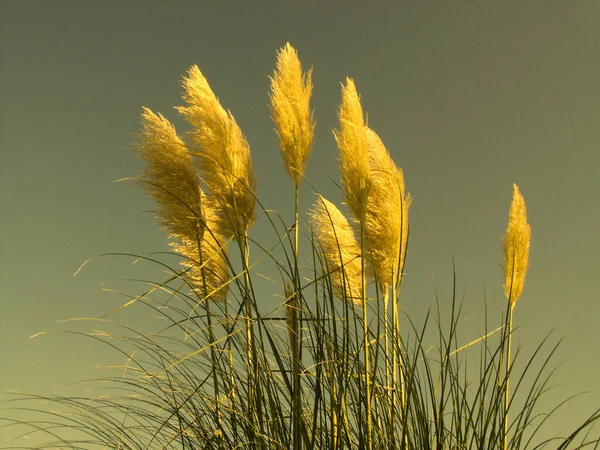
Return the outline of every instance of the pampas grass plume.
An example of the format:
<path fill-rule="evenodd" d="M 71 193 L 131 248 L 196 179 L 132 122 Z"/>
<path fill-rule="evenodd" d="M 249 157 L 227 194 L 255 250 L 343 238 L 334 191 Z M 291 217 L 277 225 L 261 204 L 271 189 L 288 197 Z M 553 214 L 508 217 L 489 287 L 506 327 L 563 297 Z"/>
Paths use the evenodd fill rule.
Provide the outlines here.
<path fill-rule="evenodd" d="M 378 135 L 366 126 L 366 138 L 369 155 L 372 185 L 368 203 L 365 225 L 368 245 L 372 255 L 366 260 L 371 275 L 375 277 L 378 283 L 384 287 L 398 283 L 401 276 L 400 272 L 404 262 L 408 237 L 408 212 L 411 201 L 411 195 L 405 192 L 405 187 L 403 173 L 396 165 Z"/>
<path fill-rule="evenodd" d="M 280 149 L 286 171 L 298 186 L 304 174 L 312 147 L 315 126 L 314 113 L 310 109 L 310 100 L 312 92 L 312 84 L 311 80 L 312 68 L 304 74 L 297 52 L 290 44 L 286 43 L 285 47 L 279 50 L 277 57 L 276 69 L 271 80 L 271 92 L 270 96 L 272 117 L 280 140 Z"/>
<path fill-rule="evenodd" d="M 203 211 L 206 228 L 202 242 L 185 240 L 180 244 L 176 242 L 170 244 L 173 249 L 184 256 L 183 266 L 189 269 L 188 276 L 192 282 L 194 291 L 202 298 L 217 301 L 225 301 L 229 290 L 229 282 L 231 278 L 228 268 L 228 251 L 227 242 L 220 231 L 218 217 L 209 205 L 204 194 L 202 192 L 203 204 Z"/>
<path fill-rule="evenodd" d="M 157 219 L 175 241 L 169 245 L 184 257 L 182 264 L 187 270 L 187 277 L 191 282 L 195 291 L 214 300 L 223 300 L 227 294 L 227 282 L 229 278 L 223 246 L 223 240 L 219 232 L 215 213 L 210 207 L 202 190 L 189 151 L 177 134 L 173 125 L 161 115 L 153 113 L 150 109 L 144 107 L 142 115 L 143 130 L 141 143 L 136 146 L 139 157 L 146 161 L 147 165 L 141 176 L 140 181 L 147 193 L 158 204 Z M 205 284 L 208 291 L 204 295 Z"/>
<path fill-rule="evenodd" d="M 188 70 L 188 76 L 183 81 L 184 93 L 183 98 L 189 105 L 176 108 L 195 129 L 191 136 L 198 147 L 192 151 L 207 187 L 209 200 L 217 213 L 221 229 L 228 237 L 245 235 L 254 222 L 256 182 L 248 143 L 231 113 L 223 108 L 198 67 L 194 65 Z"/>
<path fill-rule="evenodd" d="M 513 196 L 509 212 L 509 220 L 505 236 L 503 240 L 504 260 L 504 287 L 505 293 L 510 302 L 512 308 L 522 292 L 528 267 L 531 235 L 531 229 L 527 221 L 525 201 L 517 185 L 513 184 Z"/>
<path fill-rule="evenodd" d="M 334 130 L 334 134 L 340 153 L 340 170 L 345 202 L 355 218 L 363 223 L 366 214 L 368 197 L 371 186 L 369 166 L 369 160 L 364 123 L 363 112 L 353 79 L 347 77 L 346 86 L 342 85 L 342 96 L 340 109 L 338 115 L 340 126 L 340 130 Z"/>
<path fill-rule="evenodd" d="M 344 300 L 348 300 L 357 305 L 362 305 L 363 301 L 361 288 L 362 282 L 362 268 L 360 247 L 355 237 L 353 229 L 346 218 L 335 205 L 317 193 L 318 197 L 311 211 L 311 216 L 316 236 L 326 262 L 326 268 L 331 274 L 331 281 L 336 295 Z"/>
<path fill-rule="evenodd" d="M 150 109 L 144 107 L 142 117 L 143 131 L 141 135 L 141 142 L 136 145 L 137 155 L 147 163 L 140 180 L 146 192 L 158 204 L 157 217 L 163 228 L 167 230 L 171 237 L 180 240 L 197 240 L 202 239 L 204 231 L 204 221 L 202 213 L 201 191 L 199 181 L 193 165 L 191 156 L 183 141 L 179 138 L 173 125 L 161 115 L 153 113 Z"/>

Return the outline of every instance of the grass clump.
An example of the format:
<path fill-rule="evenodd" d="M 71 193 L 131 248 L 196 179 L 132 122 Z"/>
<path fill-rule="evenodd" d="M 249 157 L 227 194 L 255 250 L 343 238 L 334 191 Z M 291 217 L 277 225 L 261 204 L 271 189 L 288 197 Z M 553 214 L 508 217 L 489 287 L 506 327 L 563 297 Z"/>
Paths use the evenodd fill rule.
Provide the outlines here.
<path fill-rule="evenodd" d="M 299 191 L 313 144 L 315 121 L 310 105 L 312 90 L 311 70 L 304 72 L 296 50 L 288 44 L 278 52 L 276 69 L 271 80 L 271 109 L 285 170 L 294 182 L 295 225 L 262 206 L 256 197 L 256 184 L 249 145 L 231 113 L 223 108 L 198 66 L 192 66 L 183 82 L 185 105 L 177 108 L 193 129 L 181 137 L 167 118 L 144 107 L 142 114 L 142 131 L 135 150 L 146 166 L 138 182 L 157 205 L 156 217 L 169 236 L 178 265 L 148 256 L 126 255 L 157 264 L 169 273 L 167 278 L 128 298 L 122 307 L 146 308 L 166 324 L 150 334 L 102 318 L 97 321 L 109 330 L 83 333 L 108 344 L 127 357 L 118 376 L 104 378 L 111 394 L 88 398 L 19 396 L 20 403 L 42 399 L 62 408 L 60 413 L 26 406 L 20 408 L 39 412 L 45 419 L 26 421 L 4 418 L 2 426 L 25 428 L 23 435 L 43 435 L 47 440 L 34 448 L 191 449 L 404 449 L 409 450 L 449 449 L 599 448 L 600 438 L 589 435 L 593 425 L 600 417 L 599 409 L 569 435 L 536 442 L 536 436 L 552 412 L 538 412 L 536 404 L 546 391 L 553 370 L 549 364 L 556 345 L 548 350 L 546 338 L 525 361 L 523 370 L 516 373 L 513 362 L 522 355 L 511 355 L 513 310 L 525 283 L 531 233 L 523 197 L 515 184 L 504 242 L 504 286 L 507 297 L 505 318 L 490 332 L 486 321 L 480 338 L 470 343 L 459 342 L 458 321 L 462 304 L 452 289 L 450 317 L 443 317 L 440 302 L 419 327 L 408 317 L 401 318 L 400 291 L 408 247 L 410 194 L 406 190 L 402 168 L 397 167 L 378 135 L 366 125 L 356 86 L 350 77 L 342 87 L 339 128 L 333 131 L 340 153 L 341 190 L 350 218 L 318 192 L 305 226 L 299 215 Z M 256 288 L 256 265 L 269 263 L 279 275 L 282 300 L 274 310 L 266 310 L 264 296 Z M 251 230 L 259 210 L 277 237 L 275 245 L 269 247 L 253 240 Z M 478 373 L 472 378 L 464 354 L 479 351 Z M 431 327 L 438 339 L 432 347 L 425 341 Z"/>

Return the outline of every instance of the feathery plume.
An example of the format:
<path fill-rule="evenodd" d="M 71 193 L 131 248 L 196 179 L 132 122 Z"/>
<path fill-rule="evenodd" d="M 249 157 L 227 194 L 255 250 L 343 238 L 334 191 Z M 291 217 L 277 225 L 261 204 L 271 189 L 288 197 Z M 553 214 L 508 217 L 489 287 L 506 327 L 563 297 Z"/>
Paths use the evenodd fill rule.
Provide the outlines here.
<path fill-rule="evenodd" d="M 371 128 L 365 127 L 367 145 L 369 153 L 370 171 L 372 185 L 367 208 L 365 227 L 367 240 L 371 255 L 366 260 L 371 277 L 375 277 L 378 283 L 384 287 L 400 282 L 400 272 L 405 258 L 408 235 L 408 212 L 411 201 L 411 195 L 405 192 L 405 187 L 403 173 L 396 165 L 378 135 Z"/>
<path fill-rule="evenodd" d="M 504 285 L 505 293 L 510 302 L 511 307 L 514 307 L 523 289 L 524 283 L 529 261 L 529 252 L 531 236 L 531 228 L 527 222 L 525 201 L 516 184 L 513 184 L 513 196 L 509 212 L 509 220 L 506 233 L 503 239 L 504 261 Z"/>
<path fill-rule="evenodd" d="M 274 75 L 271 79 L 271 94 L 270 94 L 272 118 L 276 126 L 276 131 L 280 139 L 280 150 L 284 163 L 284 167 L 297 187 L 304 174 L 312 146 L 315 125 L 314 114 L 310 109 L 310 100 L 312 92 L 312 85 L 311 81 L 312 69 L 304 74 L 297 52 L 290 44 L 286 44 L 277 54 L 277 65 Z"/>
<path fill-rule="evenodd" d="M 157 217 L 162 226 L 168 231 L 170 237 L 182 240 L 197 240 L 202 239 L 204 231 L 204 219 L 202 214 L 201 189 L 188 149 L 177 134 L 173 125 L 161 115 L 153 113 L 149 108 L 143 108 L 142 121 L 144 129 L 141 135 L 142 141 L 136 145 L 136 149 L 139 157 L 147 163 L 140 180 L 146 192 L 158 204 Z"/>
<path fill-rule="evenodd" d="M 226 300 L 230 278 L 227 261 L 228 257 L 227 245 L 219 229 L 219 221 L 217 216 L 205 200 L 203 206 L 206 228 L 203 241 L 191 241 L 185 240 L 180 243 L 171 243 L 175 251 L 183 255 L 184 259 L 181 264 L 189 269 L 188 276 L 192 282 L 194 291 L 203 298 L 215 301 L 222 301 Z M 202 199 L 207 200 L 203 193 Z"/>
<path fill-rule="evenodd" d="M 219 228 L 228 237 L 245 235 L 254 222 L 256 181 L 252 165 L 249 146 L 232 114 L 223 108 L 198 67 L 194 65 L 189 70 L 188 77 L 183 80 L 184 93 L 183 98 L 189 105 L 176 108 L 195 129 L 191 136 L 199 148 L 192 153 L 203 175 L 211 205 L 217 213 L 220 224 Z"/>
<path fill-rule="evenodd" d="M 202 268 L 204 270 L 205 280 L 211 300 L 224 300 L 227 294 L 226 283 L 229 277 L 226 262 L 219 249 L 223 246 L 222 238 L 218 232 L 215 214 L 211 209 L 201 188 L 189 151 L 177 134 L 173 125 L 161 115 L 153 113 L 150 109 L 144 108 L 142 116 L 143 129 L 142 142 L 137 145 L 138 154 L 147 164 L 140 180 L 149 196 L 157 202 L 158 206 L 157 216 L 161 224 L 169 233 L 169 237 L 175 239 L 170 245 L 175 251 L 183 255 L 184 259 L 181 264 L 188 269 L 187 276 L 191 281 L 196 291 L 203 294 Z M 199 259 L 202 251 L 202 265 Z"/>
<path fill-rule="evenodd" d="M 357 305 L 362 305 L 362 274 L 361 251 L 354 235 L 353 229 L 346 218 L 335 205 L 317 193 L 318 198 L 311 212 L 315 233 L 327 264 L 326 268 L 331 274 L 331 279 L 335 294 L 342 299 L 351 301 Z"/>
<path fill-rule="evenodd" d="M 365 217 L 371 182 L 369 168 L 369 160 L 364 123 L 363 113 L 358 94 L 354 82 L 351 78 L 346 78 L 346 86 L 342 85 L 342 97 L 340 109 L 338 113 L 340 124 L 340 130 L 334 130 L 334 134 L 340 153 L 340 168 L 344 199 L 355 219 L 362 222 Z"/>

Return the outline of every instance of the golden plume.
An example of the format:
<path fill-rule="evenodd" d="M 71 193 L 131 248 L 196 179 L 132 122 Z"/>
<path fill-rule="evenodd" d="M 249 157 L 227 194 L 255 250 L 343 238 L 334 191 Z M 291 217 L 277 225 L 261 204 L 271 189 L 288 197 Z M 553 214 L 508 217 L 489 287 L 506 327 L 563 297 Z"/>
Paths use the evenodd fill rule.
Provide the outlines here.
<path fill-rule="evenodd" d="M 232 114 L 223 108 L 198 67 L 194 65 L 188 70 L 188 77 L 183 80 L 184 93 L 183 98 L 189 105 L 176 108 L 195 129 L 192 136 L 199 148 L 192 151 L 206 185 L 209 200 L 217 215 L 221 230 L 228 237 L 234 236 L 239 237 L 245 235 L 254 222 L 256 181 L 252 165 L 249 146 Z"/>
<path fill-rule="evenodd" d="M 362 268 L 360 247 L 355 238 L 353 229 L 345 217 L 334 204 L 317 194 L 318 198 L 311 211 L 312 220 L 316 237 L 326 262 L 325 270 L 329 272 L 335 295 L 344 300 L 351 301 L 357 305 L 362 305 Z"/>
<path fill-rule="evenodd" d="M 274 75 L 271 79 L 271 94 L 270 94 L 272 118 L 276 126 L 276 131 L 280 139 L 280 151 L 284 162 L 284 166 L 297 187 L 304 174 L 312 146 L 315 126 L 314 113 L 310 109 L 310 100 L 312 92 L 311 69 L 304 74 L 297 52 L 288 42 L 284 48 L 280 49 L 277 55 L 277 65 Z"/>
<path fill-rule="evenodd" d="M 146 192 L 158 204 L 157 217 L 162 226 L 166 229 L 171 237 L 181 240 L 201 240 L 204 232 L 204 219 L 202 213 L 201 191 L 199 181 L 195 171 L 189 151 L 177 134 L 173 125 L 161 115 L 153 113 L 149 108 L 143 108 L 142 118 L 143 130 L 141 135 L 142 141 L 136 145 L 137 155 L 147 163 L 140 180 Z"/>
<path fill-rule="evenodd" d="M 513 196 L 509 212 L 509 220 L 506 233 L 503 239 L 504 261 L 504 287 L 505 293 L 510 302 L 512 308 L 522 292 L 528 267 L 529 259 L 529 252 L 531 236 L 531 229 L 527 221 L 525 201 L 516 184 L 513 184 Z"/>
<path fill-rule="evenodd" d="M 141 136 L 143 140 L 136 147 L 139 157 L 148 163 L 140 180 L 147 193 L 158 205 L 157 218 L 170 237 L 178 241 L 170 243 L 171 247 L 184 256 L 183 266 L 188 269 L 187 276 L 191 281 L 195 291 L 201 293 L 202 297 L 223 301 L 227 294 L 227 287 L 226 283 L 229 278 L 226 262 L 220 249 L 223 245 L 215 215 L 210 207 L 202 190 L 188 149 L 177 134 L 173 125 L 161 115 L 153 113 L 149 108 L 143 108 L 142 121 L 144 128 Z M 203 268 L 207 290 L 204 295 L 202 275 Z"/>
<path fill-rule="evenodd" d="M 367 260 L 370 275 L 376 278 L 377 282 L 385 288 L 390 285 L 396 285 L 400 281 L 401 273 L 404 262 L 408 237 L 408 212 L 411 201 L 411 195 L 405 192 L 405 187 L 403 173 L 395 164 L 378 135 L 371 128 L 365 127 L 367 145 L 369 153 L 370 171 L 372 185 L 368 203 L 365 225 L 367 240 L 367 247 L 371 253 Z"/>
<path fill-rule="evenodd" d="M 342 85 L 342 97 L 340 109 L 338 115 L 341 129 L 333 131 L 340 153 L 340 170 L 344 199 L 355 219 L 362 223 L 365 217 L 371 182 L 369 168 L 369 160 L 364 123 L 363 112 L 354 82 L 351 78 L 346 78 L 346 86 Z"/>
<path fill-rule="evenodd" d="M 219 228 L 219 222 L 217 216 L 208 204 L 202 192 L 204 218 L 206 227 L 202 242 L 183 241 L 180 243 L 170 243 L 174 250 L 184 256 L 183 266 L 189 269 L 188 275 L 192 282 L 194 291 L 204 298 L 216 301 L 225 301 L 229 288 L 230 274 L 228 268 L 228 252 L 227 243 L 223 238 Z"/>

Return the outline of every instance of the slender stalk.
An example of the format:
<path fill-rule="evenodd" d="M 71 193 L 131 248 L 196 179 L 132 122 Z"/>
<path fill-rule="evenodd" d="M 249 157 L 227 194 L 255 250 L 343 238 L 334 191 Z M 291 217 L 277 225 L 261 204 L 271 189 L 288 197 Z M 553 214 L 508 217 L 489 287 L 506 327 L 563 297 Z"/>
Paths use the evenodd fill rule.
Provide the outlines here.
<path fill-rule="evenodd" d="M 393 369 L 391 362 L 391 358 L 389 342 L 389 334 L 390 330 L 389 323 L 389 293 L 387 285 L 382 285 L 384 310 L 384 331 L 385 339 L 384 343 L 385 347 L 385 361 L 386 383 L 386 398 L 388 410 L 388 425 L 393 430 L 393 413 L 391 372 Z"/>
<path fill-rule="evenodd" d="M 509 306 L 508 325 L 508 331 L 507 352 L 505 374 L 506 377 L 504 407 L 504 439 L 503 448 L 506 450 L 508 447 L 508 432 L 509 424 L 508 417 L 509 399 L 510 395 L 509 390 L 509 385 L 511 366 L 511 353 L 512 333 L 513 311 L 514 302 Z"/>
<path fill-rule="evenodd" d="M 246 315 L 245 319 L 246 325 L 247 353 L 248 398 L 248 404 L 251 426 L 252 424 L 252 441 L 256 434 L 256 425 L 260 423 L 257 414 L 257 409 L 259 400 L 257 393 L 258 383 L 256 353 L 254 340 L 253 319 L 253 307 L 250 294 L 249 259 L 249 249 L 247 235 L 237 237 L 240 244 L 244 276 L 244 302 Z"/>
<path fill-rule="evenodd" d="M 371 381 L 370 372 L 369 349 L 368 311 L 367 310 L 366 267 L 365 263 L 366 261 L 363 255 L 361 259 L 362 269 L 362 288 L 363 310 L 363 323 L 364 341 L 365 373 L 365 404 L 367 420 L 367 449 L 372 450 L 372 422 L 371 399 Z M 364 216 L 363 216 L 360 227 L 361 235 L 361 254 L 364 255 L 365 243 L 365 239 Z"/>
<path fill-rule="evenodd" d="M 293 343 L 294 348 L 292 349 L 293 361 L 293 449 L 298 450 L 302 449 L 302 435 L 301 431 L 302 419 L 302 401 L 301 380 L 300 376 L 302 352 L 302 340 L 301 336 L 302 328 L 302 316 L 301 291 L 298 264 L 299 226 L 299 215 L 298 211 L 299 205 L 299 187 L 297 183 L 295 186 L 295 219 L 294 260 L 294 291 L 293 308 L 295 308 L 294 321 L 293 325 L 295 339 Z"/>
<path fill-rule="evenodd" d="M 231 339 L 227 339 L 228 351 L 228 361 L 230 377 L 231 388 L 231 392 L 229 394 L 231 402 L 231 411 L 237 411 L 236 400 L 236 393 L 237 385 L 235 381 L 234 372 L 233 354 L 232 347 L 232 343 Z M 236 322 L 230 321 L 231 317 L 229 311 L 228 303 L 226 300 L 225 305 L 225 316 L 227 319 L 227 324 Z M 233 434 L 237 436 L 237 420 L 232 420 L 232 426 Z M 229 334 L 233 329 L 233 324 L 231 328 L 227 327 L 227 333 Z"/>
<path fill-rule="evenodd" d="M 206 298 L 208 293 L 205 270 L 203 266 L 202 247 L 202 242 L 199 238 L 197 239 L 199 258 L 199 262 L 201 269 L 202 281 L 203 285 L 204 301 L 207 316 L 207 320 L 212 366 L 212 372 L 215 395 L 215 412 L 217 420 L 217 426 L 221 436 L 224 436 L 224 431 L 221 418 L 219 395 L 219 380 L 217 374 L 217 368 L 218 366 L 216 352 L 214 347 L 215 339 L 212 321 L 212 314 L 210 308 L 210 300 Z M 219 440 L 219 447 L 223 449 L 223 441 Z"/>
<path fill-rule="evenodd" d="M 393 339 L 394 341 L 392 357 L 393 371 L 393 391 L 392 389 L 394 409 L 397 402 L 397 397 L 399 391 L 400 393 L 400 414 L 402 430 L 402 449 L 407 448 L 406 422 L 406 395 L 404 375 L 404 371 L 401 353 L 402 349 L 398 309 L 399 293 L 400 290 L 396 283 L 392 283 L 392 303 Z"/>
<path fill-rule="evenodd" d="M 392 403 L 394 418 L 396 415 L 396 410 L 398 391 L 398 354 L 400 349 L 399 334 L 398 307 L 396 297 L 396 287 L 394 282 L 391 287 L 392 289 L 391 301 L 392 311 L 392 384 L 393 387 L 392 392 Z"/>

